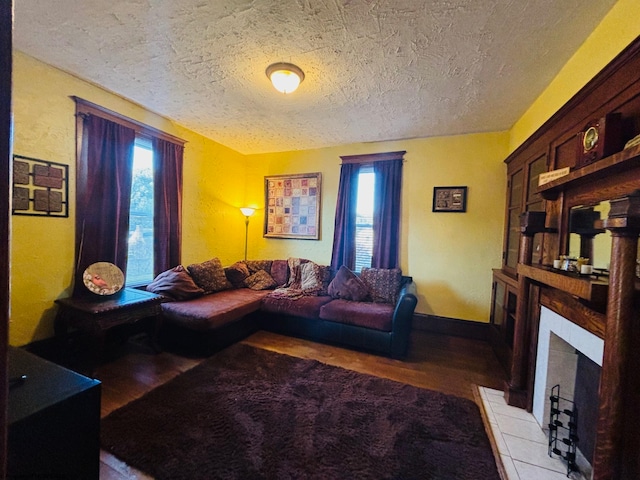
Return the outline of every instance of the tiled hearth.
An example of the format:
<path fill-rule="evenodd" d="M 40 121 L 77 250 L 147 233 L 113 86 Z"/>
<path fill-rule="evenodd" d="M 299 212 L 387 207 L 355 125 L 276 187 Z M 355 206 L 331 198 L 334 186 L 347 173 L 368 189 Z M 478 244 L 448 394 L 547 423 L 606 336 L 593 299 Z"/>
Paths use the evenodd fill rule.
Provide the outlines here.
<path fill-rule="evenodd" d="M 503 465 L 507 480 L 566 480 L 566 464 L 559 459 L 548 457 L 548 439 L 533 415 L 522 409 L 507 405 L 502 391 L 492 389 L 484 387 L 478 387 L 493 439 Z M 570 478 L 583 478 L 575 474 Z"/>

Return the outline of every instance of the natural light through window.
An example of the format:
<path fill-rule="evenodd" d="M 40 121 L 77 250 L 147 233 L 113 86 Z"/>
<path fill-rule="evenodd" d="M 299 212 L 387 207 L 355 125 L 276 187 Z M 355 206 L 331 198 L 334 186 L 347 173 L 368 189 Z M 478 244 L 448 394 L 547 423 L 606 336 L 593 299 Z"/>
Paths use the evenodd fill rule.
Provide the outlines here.
<path fill-rule="evenodd" d="M 153 151 L 150 143 L 138 138 L 134 148 L 134 155 L 129 226 L 127 271 L 126 276 L 126 284 L 130 286 L 150 283 L 154 277 L 153 266 L 154 262 L 153 253 L 154 240 L 153 223 L 154 208 L 153 183 Z"/>
<path fill-rule="evenodd" d="M 365 166 L 361 168 L 358 177 L 357 207 L 356 210 L 356 250 L 355 271 L 360 272 L 363 267 L 371 267 L 373 248 L 373 219 L 375 180 L 375 174 L 372 167 Z"/>

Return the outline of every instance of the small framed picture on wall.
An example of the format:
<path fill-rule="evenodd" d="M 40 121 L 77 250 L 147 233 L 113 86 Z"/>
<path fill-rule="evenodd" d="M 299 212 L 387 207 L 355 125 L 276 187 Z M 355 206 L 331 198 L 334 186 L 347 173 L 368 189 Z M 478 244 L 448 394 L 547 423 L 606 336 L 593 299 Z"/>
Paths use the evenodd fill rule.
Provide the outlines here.
<path fill-rule="evenodd" d="M 432 210 L 434 212 L 466 212 L 467 194 L 467 186 L 452 186 L 450 187 L 434 187 Z"/>

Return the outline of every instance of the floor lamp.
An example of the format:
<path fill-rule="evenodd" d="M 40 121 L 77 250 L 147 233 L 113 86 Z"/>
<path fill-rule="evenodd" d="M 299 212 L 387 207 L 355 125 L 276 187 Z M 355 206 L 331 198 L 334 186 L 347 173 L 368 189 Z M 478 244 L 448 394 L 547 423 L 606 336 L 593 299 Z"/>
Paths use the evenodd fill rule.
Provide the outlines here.
<path fill-rule="evenodd" d="M 242 213 L 245 217 L 245 250 L 244 259 L 246 262 L 247 258 L 248 236 L 249 217 L 255 212 L 255 208 L 245 207 L 240 208 L 240 209 Z"/>

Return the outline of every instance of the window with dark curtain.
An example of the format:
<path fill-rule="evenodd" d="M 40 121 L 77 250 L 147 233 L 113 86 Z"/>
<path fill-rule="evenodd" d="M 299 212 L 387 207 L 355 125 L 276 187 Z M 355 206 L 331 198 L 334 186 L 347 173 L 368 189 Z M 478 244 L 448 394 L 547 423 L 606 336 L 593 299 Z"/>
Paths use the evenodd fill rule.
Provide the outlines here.
<path fill-rule="evenodd" d="M 153 138 L 154 161 L 154 275 L 180 264 L 181 259 L 182 185 L 183 146 L 159 138 Z"/>
<path fill-rule="evenodd" d="M 76 102 L 78 149 L 76 193 L 76 260 L 74 294 L 83 294 L 82 272 L 94 262 L 111 262 L 118 266 L 126 275 L 128 238 L 133 157 L 133 151 L 137 134 L 152 138 L 154 150 L 154 229 L 154 273 L 159 273 L 180 263 L 181 227 L 182 167 L 184 141 L 77 97 L 73 97 Z"/>
<path fill-rule="evenodd" d="M 405 151 L 365 155 L 343 156 L 336 209 L 334 237 L 331 266 L 335 272 L 343 265 L 354 270 L 356 255 L 356 216 L 358 177 L 361 167 L 373 165 L 375 176 L 373 223 L 373 250 L 371 266 L 377 268 L 397 268 L 399 253 L 399 235 L 403 156 Z"/>

